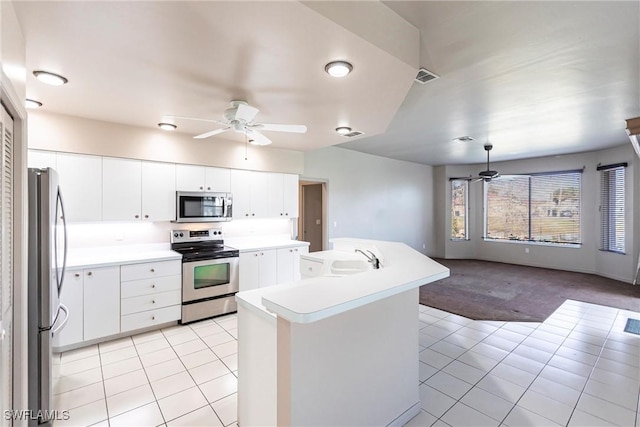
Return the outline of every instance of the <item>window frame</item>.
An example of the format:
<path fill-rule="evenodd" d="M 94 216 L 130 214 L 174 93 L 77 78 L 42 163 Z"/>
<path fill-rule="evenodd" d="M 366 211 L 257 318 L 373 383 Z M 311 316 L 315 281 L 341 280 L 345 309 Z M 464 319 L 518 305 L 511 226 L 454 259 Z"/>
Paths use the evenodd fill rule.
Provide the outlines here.
<path fill-rule="evenodd" d="M 582 214 L 583 210 L 582 195 L 582 178 L 584 168 L 582 169 L 531 173 L 501 175 L 501 178 L 508 177 L 524 177 L 528 178 L 527 189 L 528 193 L 526 202 L 527 204 L 527 217 L 528 239 L 518 239 L 496 238 L 488 236 L 489 231 L 488 228 L 489 211 L 488 206 L 488 197 L 489 182 L 483 182 L 483 233 L 482 237 L 484 242 L 497 242 L 557 247 L 574 248 L 581 248 L 583 244 Z M 531 178 L 543 176 L 563 175 L 565 174 L 579 174 L 579 185 L 580 189 L 579 200 L 579 242 L 558 242 L 538 240 L 532 239 L 532 202 L 531 197 L 532 193 L 531 182 Z"/>
<path fill-rule="evenodd" d="M 469 198 L 469 188 L 470 178 L 450 178 L 450 187 L 449 191 L 450 197 L 450 228 L 449 239 L 454 242 L 466 241 L 470 241 L 469 230 L 469 213 L 470 209 Z M 453 235 L 453 226 L 455 215 L 454 217 L 453 201 L 454 183 L 458 182 L 464 183 L 464 221 L 464 237 L 460 238 Z"/>
<path fill-rule="evenodd" d="M 599 201 L 600 221 L 600 239 L 598 251 L 626 255 L 626 192 L 626 185 L 627 175 L 626 170 L 628 162 L 608 165 L 598 165 L 597 170 L 600 174 L 600 197 Z M 616 239 L 615 234 L 612 238 L 611 232 L 617 228 L 616 226 L 620 221 L 622 224 L 623 230 L 621 235 L 622 239 L 622 250 L 611 246 L 612 240 Z M 622 189 L 616 187 L 616 177 L 610 174 L 614 171 L 622 171 Z M 616 212 L 616 196 L 621 193 L 622 200 L 621 219 Z M 607 196 L 606 208 L 603 197 Z M 612 213 L 611 205 L 615 206 Z M 614 191 L 611 191 L 612 186 L 615 186 Z"/>

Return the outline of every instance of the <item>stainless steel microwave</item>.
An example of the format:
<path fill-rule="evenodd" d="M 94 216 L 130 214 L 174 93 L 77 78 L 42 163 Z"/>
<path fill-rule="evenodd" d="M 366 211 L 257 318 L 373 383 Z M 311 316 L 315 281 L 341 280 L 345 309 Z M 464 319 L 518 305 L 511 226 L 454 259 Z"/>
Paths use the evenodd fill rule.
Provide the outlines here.
<path fill-rule="evenodd" d="M 233 201 L 231 193 L 213 192 L 184 192 L 178 191 L 176 194 L 176 222 L 206 222 L 229 221 L 232 219 L 232 207 Z"/>

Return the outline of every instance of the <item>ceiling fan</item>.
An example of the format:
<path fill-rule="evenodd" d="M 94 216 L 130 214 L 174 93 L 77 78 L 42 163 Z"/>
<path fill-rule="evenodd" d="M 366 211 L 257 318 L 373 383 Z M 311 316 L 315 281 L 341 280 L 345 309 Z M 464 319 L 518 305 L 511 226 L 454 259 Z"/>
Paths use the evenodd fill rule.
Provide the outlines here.
<path fill-rule="evenodd" d="M 223 112 L 223 120 L 214 120 L 180 116 L 165 116 L 171 118 L 178 119 L 204 121 L 214 123 L 225 126 L 224 127 L 206 132 L 192 137 L 198 139 L 203 139 L 231 130 L 236 132 L 245 134 L 249 142 L 255 145 L 268 145 L 273 142 L 259 131 L 271 131 L 301 133 L 306 133 L 307 129 L 305 125 L 276 124 L 258 123 L 253 121 L 260 109 L 249 105 L 246 101 L 238 100 L 232 100 L 229 107 Z"/>
<path fill-rule="evenodd" d="M 500 175 L 498 171 L 492 170 L 490 168 L 490 162 L 489 153 L 494 146 L 488 142 L 484 144 L 484 148 L 487 153 L 487 169 L 478 173 L 479 177 L 472 179 L 472 182 L 482 181 L 489 182 L 493 179 L 498 178 Z"/>

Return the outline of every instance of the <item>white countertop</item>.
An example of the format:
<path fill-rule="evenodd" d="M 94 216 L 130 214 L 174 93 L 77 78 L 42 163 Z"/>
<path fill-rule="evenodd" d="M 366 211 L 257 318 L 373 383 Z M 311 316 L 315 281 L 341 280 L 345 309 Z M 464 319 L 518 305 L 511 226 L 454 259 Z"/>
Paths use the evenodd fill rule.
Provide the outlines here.
<path fill-rule="evenodd" d="M 270 287 L 262 296 L 262 307 L 293 323 L 310 323 L 401 293 L 449 276 L 449 269 L 402 243 L 345 238 L 332 240 L 335 250 L 353 253 L 356 248 L 376 248 L 378 256 L 385 260 L 381 269 L 345 276 L 334 277 L 324 276 L 311 278 L 287 284 Z M 244 302 L 255 304 L 257 295 L 253 295 Z M 241 292 L 235 298 L 242 299 L 245 293 Z M 323 253 L 324 258 L 330 253 Z"/>
<path fill-rule="evenodd" d="M 182 254 L 170 250 L 169 244 L 159 244 L 129 245 L 103 247 L 83 248 L 70 248 L 67 259 L 67 268 L 86 268 L 137 263 L 142 262 L 178 260 L 182 260 Z"/>
<path fill-rule="evenodd" d="M 275 236 L 235 237 L 225 238 L 225 245 L 237 249 L 241 252 L 278 248 L 301 246 L 308 246 L 309 242 L 295 240 L 291 240 L 287 235 L 277 235 Z"/>

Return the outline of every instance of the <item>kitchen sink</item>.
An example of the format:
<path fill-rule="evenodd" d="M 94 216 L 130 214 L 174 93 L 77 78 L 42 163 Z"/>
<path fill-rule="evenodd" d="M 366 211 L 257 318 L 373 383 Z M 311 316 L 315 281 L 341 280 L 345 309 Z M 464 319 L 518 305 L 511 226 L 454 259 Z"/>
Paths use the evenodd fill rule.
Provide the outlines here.
<path fill-rule="evenodd" d="M 347 275 L 361 273 L 369 270 L 372 268 L 371 264 L 366 261 L 358 259 L 349 259 L 347 260 L 333 260 L 331 264 L 330 270 L 332 274 L 339 275 Z"/>

